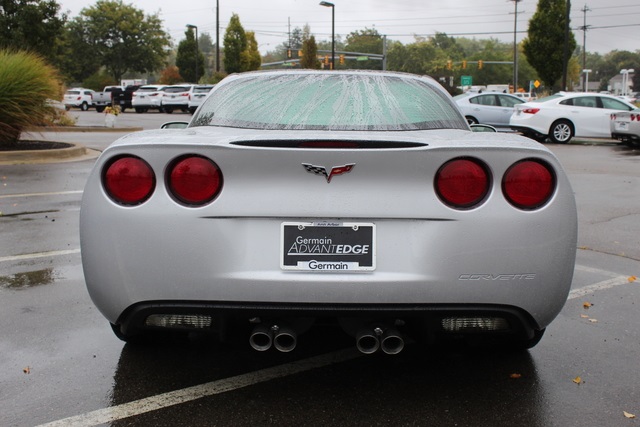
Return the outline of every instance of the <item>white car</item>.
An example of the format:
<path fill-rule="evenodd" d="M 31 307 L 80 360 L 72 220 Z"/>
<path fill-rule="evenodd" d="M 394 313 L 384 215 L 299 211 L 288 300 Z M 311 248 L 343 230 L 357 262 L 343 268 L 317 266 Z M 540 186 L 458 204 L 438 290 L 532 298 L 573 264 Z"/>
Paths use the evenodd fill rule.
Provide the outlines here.
<path fill-rule="evenodd" d="M 93 104 L 93 99 L 94 91 L 89 89 L 81 88 L 71 88 L 66 91 L 63 98 L 63 102 L 67 110 L 74 108 L 79 108 L 83 111 L 87 111 Z"/>
<path fill-rule="evenodd" d="M 513 114 L 510 119 L 510 127 L 526 136 L 543 142 L 548 137 L 553 143 L 568 143 L 574 136 L 583 137 L 610 138 L 610 114 L 622 111 L 630 111 L 637 108 L 629 103 L 610 95 L 591 93 L 576 93 L 560 92 L 553 95 L 530 102 L 517 105 Z"/>
<path fill-rule="evenodd" d="M 640 147 L 640 108 L 629 112 L 620 112 L 612 113 L 610 117 L 611 118 L 610 123 L 611 137 L 633 147 Z"/>
<path fill-rule="evenodd" d="M 468 92 L 464 94 L 458 95 L 453 98 L 469 124 L 487 124 L 496 127 L 509 127 L 509 120 L 514 111 L 514 106 L 523 103 L 524 100 L 510 94 L 495 92 L 474 93 Z"/>
<path fill-rule="evenodd" d="M 196 85 L 191 88 L 189 95 L 188 108 L 191 114 L 195 113 L 196 109 L 200 106 L 208 94 L 215 85 Z"/>
<path fill-rule="evenodd" d="M 163 90 L 167 85 L 144 85 L 134 92 L 132 94 L 132 107 L 135 109 L 136 113 L 143 113 L 148 111 L 151 109 L 155 109 L 160 110 L 162 107 L 161 103 L 162 99 Z"/>
<path fill-rule="evenodd" d="M 171 85 L 163 88 L 161 101 L 162 111 L 170 114 L 175 110 L 180 110 L 187 113 L 188 108 L 189 98 L 191 90 L 194 86 L 190 84 L 182 84 L 180 85 Z"/>

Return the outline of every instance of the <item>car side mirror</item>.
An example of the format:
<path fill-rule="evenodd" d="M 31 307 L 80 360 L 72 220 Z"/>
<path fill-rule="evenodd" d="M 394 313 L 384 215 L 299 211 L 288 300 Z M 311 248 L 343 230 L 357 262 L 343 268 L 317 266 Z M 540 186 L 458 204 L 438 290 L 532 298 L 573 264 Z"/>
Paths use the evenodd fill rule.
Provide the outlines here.
<path fill-rule="evenodd" d="M 483 124 L 474 124 L 470 125 L 472 131 L 475 132 L 497 132 L 496 128 L 492 126 Z"/>
<path fill-rule="evenodd" d="M 169 122 L 162 124 L 161 129 L 184 129 L 190 124 L 187 122 L 180 122 L 177 121 L 173 122 Z"/>

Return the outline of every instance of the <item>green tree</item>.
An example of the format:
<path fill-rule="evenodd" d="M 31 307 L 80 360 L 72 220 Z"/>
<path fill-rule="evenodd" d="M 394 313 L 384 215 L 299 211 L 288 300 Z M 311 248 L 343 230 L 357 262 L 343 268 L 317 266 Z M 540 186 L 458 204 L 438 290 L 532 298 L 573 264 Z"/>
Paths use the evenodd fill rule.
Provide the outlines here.
<path fill-rule="evenodd" d="M 47 104 L 47 99 L 62 99 L 61 84 L 58 78 L 58 71 L 39 55 L 22 51 L 6 50 L 0 50 L 0 147 L 7 147 L 17 149 L 22 131 L 28 126 L 45 122 L 54 114 L 53 108 Z"/>
<path fill-rule="evenodd" d="M 54 0 L 0 0 L 0 48 L 12 48 L 31 51 L 39 54 L 50 61 L 54 59 L 57 51 L 56 41 L 61 36 L 66 19 L 65 15 L 58 16 L 60 5 Z"/>
<path fill-rule="evenodd" d="M 162 28 L 162 22 L 157 14 L 145 16 L 143 11 L 138 9 L 131 5 L 124 4 L 121 0 L 98 0 L 93 6 L 83 9 L 78 17 L 71 21 L 69 28 L 71 34 L 69 44 L 74 55 L 89 53 L 91 59 L 97 62 L 98 66 L 104 66 L 108 72 L 116 81 L 120 81 L 122 76 L 129 71 L 140 73 L 152 72 L 163 67 L 170 41 L 169 37 Z"/>
<path fill-rule="evenodd" d="M 383 54 L 383 38 L 376 29 L 365 28 L 364 30 L 358 30 L 347 35 L 346 40 L 345 51 L 367 54 Z M 367 60 L 365 61 L 351 61 L 349 64 L 349 68 L 356 69 L 382 69 L 382 61 L 378 60 Z"/>
<path fill-rule="evenodd" d="M 565 27 L 567 23 L 566 8 L 566 0 L 539 0 L 536 11 L 529 22 L 528 37 L 522 42 L 523 50 L 528 60 L 548 88 L 554 87 L 562 75 L 564 62 L 564 51 Z M 570 32 L 568 52 L 574 52 L 576 45 L 575 36 Z"/>
<path fill-rule="evenodd" d="M 241 59 L 242 67 L 242 71 L 248 71 L 259 70 L 261 63 L 261 57 L 258 49 L 258 45 L 257 41 L 255 37 L 255 33 L 251 31 L 248 31 L 244 34 L 246 35 L 247 45 L 246 49 L 242 52 Z"/>
<path fill-rule="evenodd" d="M 302 49 L 304 53 L 303 57 L 300 60 L 300 67 L 306 69 L 320 69 L 320 62 L 317 57 L 318 56 L 317 47 L 314 35 L 310 35 L 303 40 Z"/>
<path fill-rule="evenodd" d="M 234 13 L 231 18 L 224 37 L 224 65 L 226 72 L 230 74 L 244 71 L 242 67 L 242 54 L 247 48 L 247 40 L 245 31 L 240 22 L 239 16 Z"/>
<path fill-rule="evenodd" d="M 205 59 L 203 54 L 197 47 L 193 29 L 189 28 L 185 33 L 186 38 L 179 42 L 176 59 L 176 66 L 178 67 L 180 75 L 184 78 L 185 81 L 197 83 L 199 79 L 204 76 L 204 71 Z"/>

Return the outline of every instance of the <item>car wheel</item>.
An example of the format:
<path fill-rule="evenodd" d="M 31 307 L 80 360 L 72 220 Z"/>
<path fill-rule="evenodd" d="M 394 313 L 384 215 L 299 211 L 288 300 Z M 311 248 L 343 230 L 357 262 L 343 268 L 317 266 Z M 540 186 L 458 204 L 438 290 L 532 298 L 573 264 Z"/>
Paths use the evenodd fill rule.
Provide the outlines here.
<path fill-rule="evenodd" d="M 573 136 L 574 132 L 573 126 L 569 121 L 565 120 L 558 120 L 552 124 L 550 129 L 549 136 L 552 142 L 557 143 L 565 144 L 569 142 Z"/>
<path fill-rule="evenodd" d="M 88 104 L 85 102 L 83 102 L 80 107 L 81 110 L 83 111 L 87 111 L 89 108 Z"/>
<path fill-rule="evenodd" d="M 479 121 L 475 118 L 471 116 L 465 116 L 466 119 L 468 124 L 470 125 L 475 124 L 479 124 Z"/>
<path fill-rule="evenodd" d="M 166 108 L 165 106 L 164 111 L 165 113 L 169 114 L 173 113 L 173 108 Z"/>
<path fill-rule="evenodd" d="M 96 112 L 98 113 L 102 113 L 105 109 L 105 107 L 99 106 L 100 107 L 96 107 Z"/>
<path fill-rule="evenodd" d="M 140 114 L 145 112 L 145 108 L 140 107 L 136 107 L 135 109 L 136 113 Z"/>
<path fill-rule="evenodd" d="M 71 107 L 67 106 L 65 106 L 65 110 L 68 111 L 72 110 L 71 109 Z"/>
<path fill-rule="evenodd" d="M 189 108 L 189 112 L 192 116 L 195 112 L 196 110 L 196 108 Z"/>

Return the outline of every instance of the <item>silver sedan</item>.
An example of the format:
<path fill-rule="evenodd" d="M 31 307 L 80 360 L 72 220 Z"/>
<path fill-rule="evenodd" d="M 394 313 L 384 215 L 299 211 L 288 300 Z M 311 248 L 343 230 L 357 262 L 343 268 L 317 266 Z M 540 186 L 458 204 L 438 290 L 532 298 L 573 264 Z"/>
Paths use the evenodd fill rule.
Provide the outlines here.
<path fill-rule="evenodd" d="M 400 73 L 302 70 L 245 73 L 230 76 L 217 85 L 186 128 L 139 132 L 122 138 L 104 150 L 88 180 L 82 202 L 80 228 L 84 273 L 91 298 L 121 339 L 132 342 L 163 331 L 207 332 L 223 336 L 230 331 L 240 331 L 255 350 L 293 351 L 300 335 L 319 322 L 334 324 L 353 336 L 360 352 L 399 353 L 409 335 L 416 340 L 483 338 L 521 348 L 533 347 L 564 305 L 571 284 L 576 250 L 576 208 L 572 190 L 559 162 L 547 148 L 522 136 L 472 131 L 448 94 L 431 78 Z"/>

